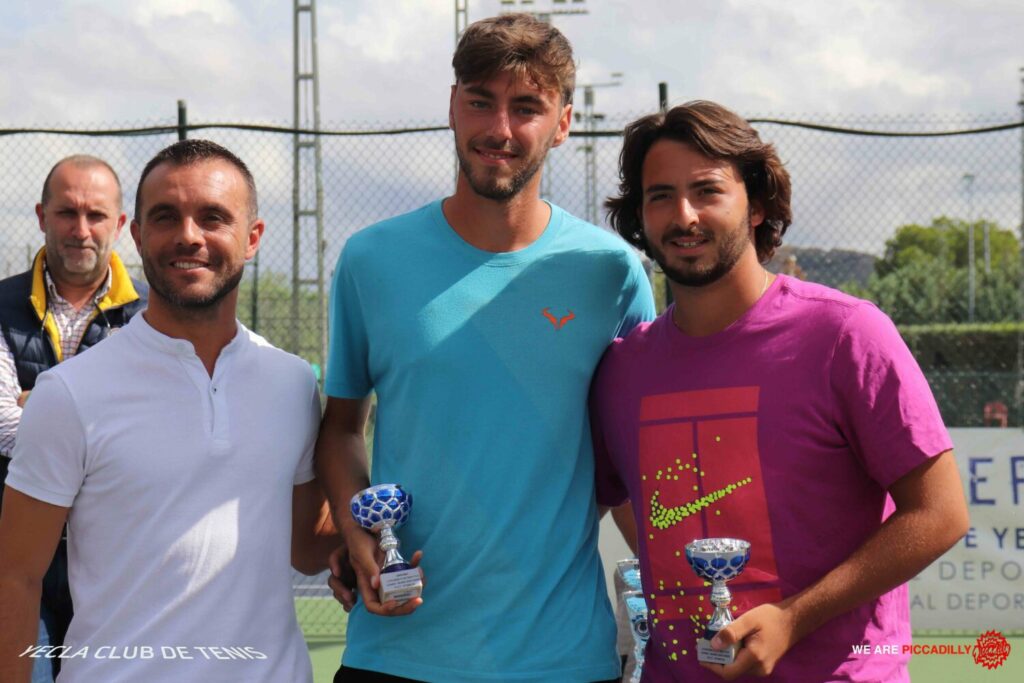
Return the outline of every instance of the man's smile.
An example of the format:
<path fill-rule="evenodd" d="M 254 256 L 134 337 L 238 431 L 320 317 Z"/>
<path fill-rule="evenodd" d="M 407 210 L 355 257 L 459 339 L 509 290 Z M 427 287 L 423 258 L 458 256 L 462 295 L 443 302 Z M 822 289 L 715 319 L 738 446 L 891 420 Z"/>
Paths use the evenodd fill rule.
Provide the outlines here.
<path fill-rule="evenodd" d="M 170 265 L 175 269 L 190 270 L 201 268 L 208 267 L 208 264 L 203 262 L 191 260 L 179 260 L 175 261 L 172 261 Z"/>

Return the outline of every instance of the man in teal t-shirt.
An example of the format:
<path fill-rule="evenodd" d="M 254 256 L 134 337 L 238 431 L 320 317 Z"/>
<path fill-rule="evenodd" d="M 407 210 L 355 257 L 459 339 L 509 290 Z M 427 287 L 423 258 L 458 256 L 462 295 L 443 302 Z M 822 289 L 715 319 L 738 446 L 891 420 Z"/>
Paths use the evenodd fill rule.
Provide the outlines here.
<path fill-rule="evenodd" d="M 348 546 L 362 604 L 350 616 L 346 653 L 335 681 L 605 681 L 619 677 L 614 625 L 597 550 L 598 515 L 594 500 L 594 469 L 586 402 L 592 372 L 609 342 L 655 314 L 649 283 L 636 254 L 618 236 L 577 219 L 539 198 L 540 171 L 548 150 L 568 138 L 575 75 L 571 47 L 558 30 L 524 14 L 479 21 L 468 28 L 455 53 L 450 115 L 460 166 L 455 195 L 363 230 L 347 241 L 335 273 L 326 389 L 329 399 L 317 451 L 318 467 Z M 349 519 L 348 499 L 371 482 L 402 484 L 415 498 L 410 520 L 399 532 L 406 556 L 422 548 L 423 596 L 400 604 L 379 602 L 377 540 Z M 368 476 L 363 435 L 371 390 L 378 395 L 372 476 Z"/>

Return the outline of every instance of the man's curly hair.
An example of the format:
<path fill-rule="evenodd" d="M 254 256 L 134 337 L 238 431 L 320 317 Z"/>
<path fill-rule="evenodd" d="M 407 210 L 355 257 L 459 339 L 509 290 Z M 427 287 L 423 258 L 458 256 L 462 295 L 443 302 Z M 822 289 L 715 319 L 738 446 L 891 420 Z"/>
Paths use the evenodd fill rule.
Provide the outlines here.
<path fill-rule="evenodd" d="M 641 216 L 643 194 L 642 169 L 647 154 L 657 140 L 668 139 L 690 145 L 708 158 L 729 160 L 735 163 L 744 182 L 749 201 L 763 208 L 765 220 L 755 228 L 755 245 L 758 258 L 763 264 L 771 259 L 792 219 L 790 178 L 772 144 L 762 142 L 757 132 L 740 116 L 716 103 L 697 100 L 680 105 L 665 112 L 646 116 L 626 126 L 619 164 L 620 170 L 619 196 L 608 198 L 605 203 L 611 225 L 628 242 L 647 252 Z"/>

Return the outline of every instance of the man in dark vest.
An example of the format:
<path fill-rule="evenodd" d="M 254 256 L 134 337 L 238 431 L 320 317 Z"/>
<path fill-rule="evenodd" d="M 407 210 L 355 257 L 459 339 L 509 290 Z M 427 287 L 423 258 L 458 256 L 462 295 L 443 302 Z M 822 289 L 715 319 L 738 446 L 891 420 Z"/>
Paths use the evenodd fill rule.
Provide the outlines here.
<path fill-rule="evenodd" d="M 40 373 L 104 339 L 146 306 L 147 287 L 131 278 L 113 247 L 125 222 L 120 182 L 114 170 L 103 159 L 77 154 L 57 162 L 44 181 L 41 202 L 34 207 L 46 242 L 28 271 L 0 281 L 0 471 L 0 497 L 14 445 L 23 406 Z M 40 614 L 40 645 L 61 645 L 73 612 L 67 582 L 67 548 L 62 538 L 44 581 Z M 37 659 L 32 681 L 50 681 L 57 675 L 60 659 Z"/>

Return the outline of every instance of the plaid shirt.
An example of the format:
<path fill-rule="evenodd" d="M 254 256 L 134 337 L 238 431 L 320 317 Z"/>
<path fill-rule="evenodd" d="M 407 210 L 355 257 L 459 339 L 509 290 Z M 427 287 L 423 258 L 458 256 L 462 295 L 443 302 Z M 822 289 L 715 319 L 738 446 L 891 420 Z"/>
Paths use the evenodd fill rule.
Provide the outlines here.
<path fill-rule="evenodd" d="M 97 304 L 110 289 L 112 276 L 109 270 L 104 282 L 91 298 L 91 305 L 87 304 L 77 311 L 69 302 L 59 295 L 48 271 L 44 269 L 45 284 L 47 291 L 47 315 L 52 316 L 60 335 L 62 355 L 64 359 L 74 356 L 89 325 L 97 313 Z M 18 378 L 14 358 L 3 335 L 0 335 L 0 455 L 10 456 L 15 444 L 15 437 L 22 411 L 17 401 L 22 391 Z"/>

